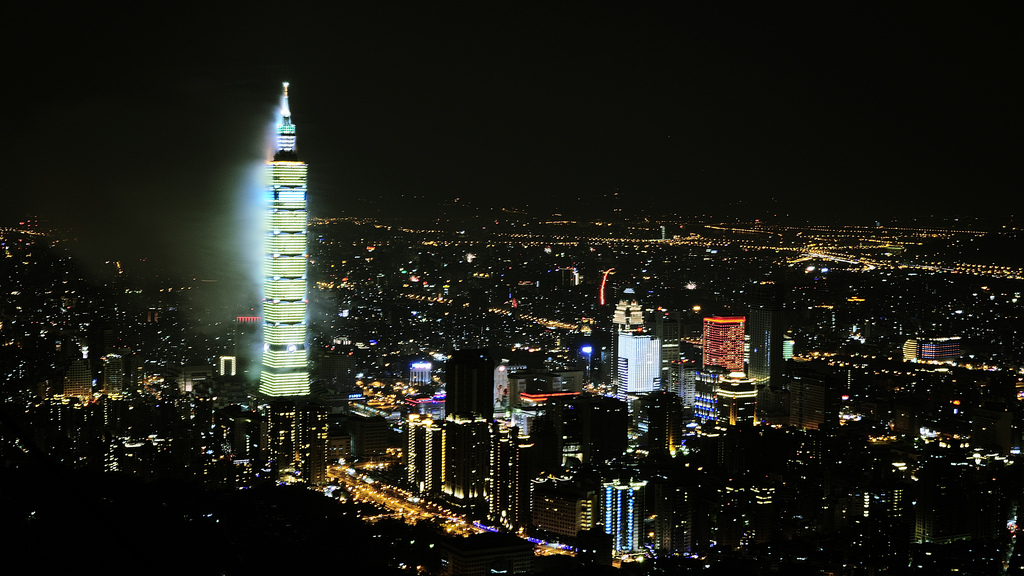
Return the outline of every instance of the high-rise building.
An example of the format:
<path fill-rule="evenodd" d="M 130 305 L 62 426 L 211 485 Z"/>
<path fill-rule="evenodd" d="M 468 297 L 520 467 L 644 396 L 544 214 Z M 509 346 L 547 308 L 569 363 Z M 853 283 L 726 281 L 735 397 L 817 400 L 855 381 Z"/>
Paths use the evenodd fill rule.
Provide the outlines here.
<path fill-rule="evenodd" d="M 432 493 L 440 491 L 443 480 L 443 436 L 442 427 L 428 415 L 418 414 L 410 414 L 406 422 L 406 449 L 403 454 L 406 465 L 408 482 L 418 493 Z"/>
<path fill-rule="evenodd" d="M 490 419 L 494 410 L 494 363 L 485 349 L 456 350 L 446 365 L 446 415 L 471 413 Z"/>
<path fill-rule="evenodd" d="M 627 404 L 620 400 L 605 396 L 586 394 L 578 397 L 572 402 L 573 410 L 578 416 L 580 428 L 580 450 L 583 464 L 599 464 L 621 456 L 628 446 L 628 435 L 629 417 Z"/>
<path fill-rule="evenodd" d="M 708 422 L 716 422 L 719 416 L 718 409 L 718 398 L 717 394 L 719 381 L 727 375 L 722 367 L 710 366 L 702 369 L 696 369 L 685 375 L 690 378 L 692 374 L 693 404 L 694 414 L 698 419 Z"/>
<path fill-rule="evenodd" d="M 647 480 L 617 479 L 602 482 L 602 519 L 605 532 L 613 537 L 613 549 L 618 552 L 631 552 L 639 549 L 643 543 L 643 523 L 645 518 L 644 491 Z"/>
<path fill-rule="evenodd" d="M 328 411 L 326 406 L 308 404 L 298 408 L 295 422 L 296 430 L 295 434 L 296 446 L 296 467 L 299 473 L 299 479 L 313 485 L 323 485 L 327 480 L 328 444 Z"/>
<path fill-rule="evenodd" d="M 351 445 L 351 453 L 354 458 L 372 461 L 384 456 L 387 451 L 387 432 L 389 425 L 382 416 L 363 416 L 356 414 L 351 414 L 347 421 L 347 427 L 349 432 Z"/>
<path fill-rule="evenodd" d="M 300 481 L 316 485 L 323 485 L 326 481 L 328 450 L 327 418 L 328 414 L 326 407 L 312 404 L 297 406 L 291 400 L 279 399 L 269 403 L 266 414 L 268 420 L 266 444 L 269 451 L 270 468 L 278 476 L 286 474 Z M 234 432 L 243 434 L 252 432 L 244 428 L 239 428 Z M 241 442 L 237 443 L 248 452 L 248 447 Z"/>
<path fill-rule="evenodd" d="M 674 455 L 683 442 L 683 409 L 682 402 L 679 396 L 668 391 L 664 390 L 650 393 L 641 400 L 644 408 L 643 415 L 647 422 L 647 447 L 651 454 L 665 455 L 669 454 Z"/>
<path fill-rule="evenodd" d="M 636 300 L 621 300 L 617 305 L 613 317 L 613 326 L 611 338 L 610 362 L 610 368 L 608 372 L 609 382 L 614 384 L 622 381 L 618 372 L 619 344 L 619 334 L 625 332 L 634 332 L 643 328 L 643 311 L 639 304 Z"/>
<path fill-rule="evenodd" d="M 784 366 L 783 349 L 784 328 L 783 323 L 783 295 L 780 285 L 773 282 L 762 282 L 755 287 L 754 298 L 749 311 L 750 354 L 748 374 L 758 386 L 772 384 L 776 387 L 780 386 Z"/>
<path fill-rule="evenodd" d="M 632 331 L 643 327 L 644 322 L 643 317 L 643 311 L 639 303 L 635 300 L 621 300 L 617 305 L 613 317 L 613 321 L 616 331 Z"/>
<path fill-rule="evenodd" d="M 731 372 L 744 372 L 744 346 L 746 318 L 742 316 L 726 317 L 704 317 L 703 326 L 703 366 L 720 366 Z"/>
<path fill-rule="evenodd" d="M 575 483 L 559 481 L 550 476 L 531 480 L 532 490 L 531 525 L 548 533 L 574 539 L 580 531 L 592 529 L 597 521 L 598 499 L 596 490 L 583 488 Z"/>
<path fill-rule="evenodd" d="M 298 160 L 295 148 L 296 135 L 288 103 L 288 84 L 285 82 L 281 111 L 282 120 L 277 129 L 277 150 L 272 161 L 267 164 L 268 185 L 266 192 L 266 223 L 264 270 L 264 339 L 260 393 L 269 396 L 298 396 L 310 394 L 306 344 L 307 270 L 307 164 Z"/>
<path fill-rule="evenodd" d="M 102 357 L 103 367 L 103 391 L 107 394 L 119 394 L 123 391 L 124 375 L 124 360 L 119 354 L 111 353 Z"/>
<path fill-rule="evenodd" d="M 798 372 L 792 375 L 792 379 L 787 386 L 790 396 L 790 415 L 789 424 L 795 427 L 807 429 L 818 429 L 828 424 L 838 424 L 840 395 L 837 384 L 824 374 L 807 371 L 807 373 Z"/>
<path fill-rule="evenodd" d="M 680 381 L 681 372 L 680 357 L 681 325 L 678 312 L 660 310 L 655 311 L 654 333 L 661 343 L 661 388 L 677 394 Z"/>
<path fill-rule="evenodd" d="M 746 377 L 742 374 L 732 373 L 720 377 L 717 381 L 717 389 L 715 390 L 717 414 L 717 422 L 721 424 L 728 424 L 733 425 L 754 422 L 757 391 L 753 378 Z"/>
<path fill-rule="evenodd" d="M 526 436 L 520 436 L 518 427 L 503 428 L 498 422 L 492 422 L 490 444 L 490 471 L 487 481 L 488 516 L 493 521 L 501 524 L 510 530 L 517 530 L 529 524 L 530 502 L 530 483 L 532 468 L 529 464 L 529 457 L 533 444 Z"/>
<path fill-rule="evenodd" d="M 295 428 L 295 406 L 293 402 L 284 400 L 271 402 L 267 410 L 267 415 L 269 423 L 267 430 L 268 437 L 266 443 L 269 452 L 268 457 L 271 469 L 276 477 L 294 465 L 296 457 Z"/>
<path fill-rule="evenodd" d="M 477 415 L 466 415 L 462 414 L 447 415 L 443 428 L 443 480 L 442 491 L 452 498 L 454 504 L 471 506 L 476 503 L 482 503 L 486 495 L 486 486 L 490 465 L 490 432 L 487 420 Z"/>
<path fill-rule="evenodd" d="M 93 381 L 90 361 L 86 358 L 73 360 L 65 376 L 63 391 L 65 397 L 69 397 L 74 396 L 82 398 L 89 398 L 92 394 L 92 383 Z"/>
<path fill-rule="evenodd" d="M 650 392 L 659 389 L 661 375 L 660 342 L 655 336 L 628 332 L 619 332 L 618 337 L 618 355 L 617 362 L 618 396 L 624 400 L 626 395 Z"/>

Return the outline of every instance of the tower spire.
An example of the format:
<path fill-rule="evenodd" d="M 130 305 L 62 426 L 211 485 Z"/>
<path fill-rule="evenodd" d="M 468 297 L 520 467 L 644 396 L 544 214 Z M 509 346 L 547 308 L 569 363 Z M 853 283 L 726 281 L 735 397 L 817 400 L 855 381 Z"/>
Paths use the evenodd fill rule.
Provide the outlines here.
<path fill-rule="evenodd" d="M 283 95 L 281 111 L 281 116 L 285 119 L 286 123 L 290 123 L 290 116 L 291 116 L 289 107 L 288 94 L 289 82 L 282 82 L 283 90 Z"/>
<path fill-rule="evenodd" d="M 296 138 L 295 127 L 291 120 L 288 95 L 289 82 L 283 82 L 283 92 L 280 111 L 281 120 L 277 127 L 277 153 L 275 157 L 280 156 L 283 152 L 287 155 L 294 155 Z"/>

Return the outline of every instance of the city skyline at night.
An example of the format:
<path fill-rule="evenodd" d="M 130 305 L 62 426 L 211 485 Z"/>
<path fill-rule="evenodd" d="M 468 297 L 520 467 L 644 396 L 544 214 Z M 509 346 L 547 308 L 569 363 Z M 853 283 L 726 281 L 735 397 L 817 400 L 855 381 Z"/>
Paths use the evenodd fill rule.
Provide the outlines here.
<path fill-rule="evenodd" d="M 8 527 L 11 570 L 48 575 L 101 565 L 110 572 L 247 575 L 290 571 L 342 556 L 345 570 L 386 576 L 525 573 L 589 576 L 685 574 L 928 575 L 943 572 L 999 576 L 1024 569 L 1019 513 L 1024 499 L 1024 235 L 1012 140 L 1017 131 L 1015 20 L 991 7 L 598 4 L 346 5 L 331 13 L 300 6 L 81 8 L 12 7 L 5 43 L 14 87 L 0 96 L 19 128 L 0 148 L 11 167 L 0 224 L 0 524 Z M 53 554 L 54 535 L 96 534 L 114 538 L 102 554 Z M 183 533 L 203 546 L 176 549 Z"/>

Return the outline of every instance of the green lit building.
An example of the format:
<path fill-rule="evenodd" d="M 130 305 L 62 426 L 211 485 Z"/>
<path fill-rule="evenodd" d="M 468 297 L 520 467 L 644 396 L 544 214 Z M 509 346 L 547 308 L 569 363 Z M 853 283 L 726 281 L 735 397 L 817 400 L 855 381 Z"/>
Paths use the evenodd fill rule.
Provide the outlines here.
<path fill-rule="evenodd" d="M 288 83 L 284 83 L 280 123 L 277 127 L 276 153 L 267 166 L 268 183 L 266 197 L 263 317 L 264 343 L 259 393 L 270 397 L 309 395 L 308 353 L 306 347 L 307 275 L 307 165 L 298 159 L 295 149 L 295 126 L 291 123 L 288 101 Z"/>

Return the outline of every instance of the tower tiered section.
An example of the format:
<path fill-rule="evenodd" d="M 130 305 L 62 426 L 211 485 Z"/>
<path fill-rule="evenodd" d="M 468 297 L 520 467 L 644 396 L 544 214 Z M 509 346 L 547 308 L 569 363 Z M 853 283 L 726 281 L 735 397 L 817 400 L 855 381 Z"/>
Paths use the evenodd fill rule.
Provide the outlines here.
<path fill-rule="evenodd" d="M 307 165 L 299 160 L 295 150 L 295 127 L 291 120 L 288 102 L 288 83 L 284 83 L 280 123 L 277 127 L 276 153 L 267 166 L 266 213 L 265 218 L 263 303 L 264 309 L 264 345 L 259 393 L 269 396 L 297 396 L 309 394 L 308 354 L 306 349 L 307 275 Z"/>

